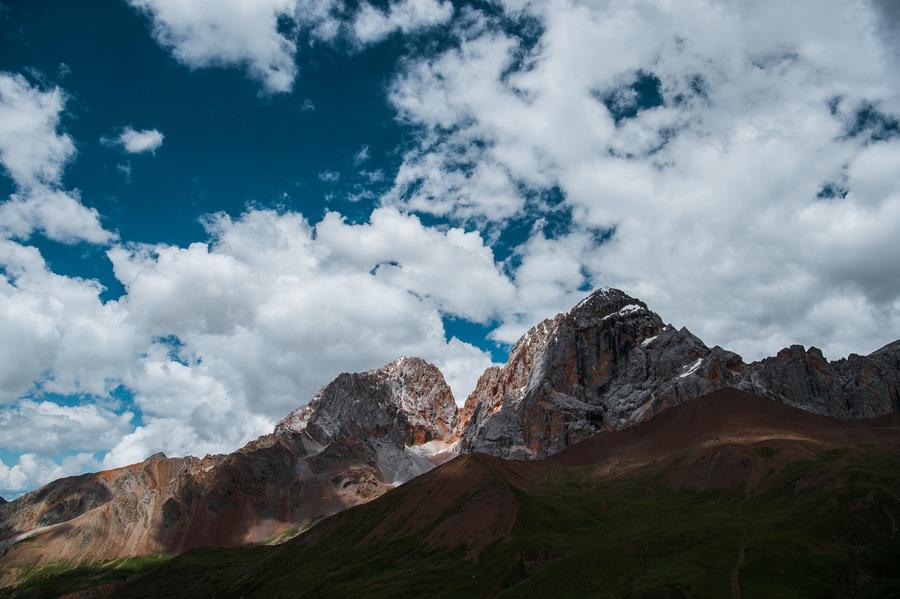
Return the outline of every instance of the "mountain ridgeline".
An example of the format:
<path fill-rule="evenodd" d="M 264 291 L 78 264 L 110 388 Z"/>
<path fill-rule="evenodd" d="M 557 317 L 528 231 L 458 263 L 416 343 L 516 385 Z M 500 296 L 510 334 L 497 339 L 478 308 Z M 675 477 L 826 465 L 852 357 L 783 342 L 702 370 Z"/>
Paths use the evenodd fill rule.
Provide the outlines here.
<path fill-rule="evenodd" d="M 341 375 L 320 390 L 313 399 L 284 418 L 272 432 L 227 455 L 173 458 L 158 454 L 141 463 L 98 473 L 60 479 L 0 507 L 0 586 L 14 583 L 36 567 L 57 563 L 80 564 L 151 554 L 179 554 L 196 547 L 228 547 L 282 543 L 324 518 L 372 500 L 454 458 L 461 454 L 487 454 L 502 459 L 534 460 L 583 452 L 583 441 L 638 428 L 659 413 L 727 388 L 827 418 L 815 422 L 871 419 L 900 412 L 900 340 L 870 354 L 828 362 L 816 348 L 790 347 L 753 364 L 718 346 L 710 348 L 688 330 L 669 326 L 643 302 L 615 289 L 599 289 L 569 311 L 536 325 L 513 346 L 507 364 L 487 369 L 460 410 L 438 368 L 418 358 L 402 358 L 374 371 Z M 515 477 L 514 461 L 502 475 Z"/>
<path fill-rule="evenodd" d="M 509 458 L 531 459 L 549 456 L 599 431 L 626 429 L 668 408 L 724 387 L 736 387 L 809 412 L 845 419 L 872 418 L 900 411 L 900 340 L 866 356 L 855 355 L 829 363 L 816 348 L 791 347 L 761 361 L 745 364 L 740 356 L 717 346 L 710 348 L 685 328 L 677 329 L 663 322 L 645 303 L 615 289 L 599 289 L 568 312 L 539 323 L 516 343 L 505 366 L 487 369 L 463 407 L 460 447 L 463 452 L 482 452 Z"/>

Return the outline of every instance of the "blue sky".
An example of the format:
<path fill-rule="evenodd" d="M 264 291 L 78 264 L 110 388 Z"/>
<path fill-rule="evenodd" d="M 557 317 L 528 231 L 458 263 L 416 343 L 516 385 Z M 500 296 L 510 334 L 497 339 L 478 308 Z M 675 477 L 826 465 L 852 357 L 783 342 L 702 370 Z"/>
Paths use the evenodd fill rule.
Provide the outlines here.
<path fill-rule="evenodd" d="M 402 354 L 419 354 L 441 366 L 460 404 L 485 366 L 504 360 L 511 344 L 532 325 L 570 307 L 593 287 L 612 284 L 644 299 L 667 320 L 753 360 L 791 343 L 816 344 L 831 358 L 871 351 L 900 336 L 900 186 L 900 102 L 898 14 L 890 2 L 735 3 L 695 0 L 665 7 L 652 2 L 393 0 L 389 2 L 262 0 L 256 3 L 157 0 L 63 3 L 0 1 L 0 273 L 0 493 L 13 496 L 61 475 L 136 461 L 159 450 L 174 454 L 230 451 L 262 432 L 339 372 L 377 367 Z"/>
<path fill-rule="evenodd" d="M 402 43 L 396 39 L 352 54 L 323 44 L 302 67 L 302 80 L 291 93 L 268 94 L 238 69 L 190 69 L 180 64 L 150 36 L 148 18 L 124 3 L 93 3 L 88 6 L 29 1 L 5 7 L 0 69 L 9 72 L 34 72 L 45 84 L 61 86 L 70 96 L 61 126 L 76 140 L 78 154 L 66 171 L 66 184 L 83 191 L 86 204 L 95 207 L 124 240 L 186 244 L 204 236 L 198 215 L 222 210 L 238 216 L 249 203 L 303 211 L 311 218 L 319 218 L 328 207 L 357 220 L 367 217 L 372 201 L 356 204 L 347 199 L 364 180 L 358 170 L 395 170 L 404 133 L 386 101 L 385 90 Z M 97 276 L 110 288 L 117 287 L 109 262 L 41 243 L 55 269 L 66 274 Z M 124 126 L 159 129 L 165 136 L 164 148 L 152 154 L 131 156 L 102 144 L 101 137 L 114 137 Z M 317 175 L 328 170 L 343 175 L 338 183 L 323 182 Z M 357 168 L 352 157 L 368 145 L 370 158 Z M 8 195 L 13 184 L 6 178 L 3 191 Z M 130 177 L 116 168 L 130 164 Z M 379 186 L 365 185 L 366 190 L 377 191 Z"/>

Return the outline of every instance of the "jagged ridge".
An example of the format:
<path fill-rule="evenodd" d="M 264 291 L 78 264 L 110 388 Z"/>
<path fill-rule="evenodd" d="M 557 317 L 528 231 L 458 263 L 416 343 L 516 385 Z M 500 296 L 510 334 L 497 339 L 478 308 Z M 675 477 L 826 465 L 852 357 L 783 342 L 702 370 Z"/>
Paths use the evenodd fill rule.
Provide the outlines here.
<path fill-rule="evenodd" d="M 815 413 L 845 418 L 869 418 L 900 411 L 900 342 L 896 342 L 868 356 L 855 356 L 829 363 L 816 348 L 791 347 L 770 358 L 746 365 L 740 356 L 717 346 L 710 348 L 685 328 L 677 329 L 665 323 L 641 301 L 615 289 L 604 288 L 595 291 L 566 314 L 560 314 L 535 326 L 513 347 L 506 365 L 486 370 L 462 410 L 460 447 L 463 452 L 484 452 L 503 457 L 532 459 L 551 455 L 599 431 L 623 429 L 643 421 L 667 408 L 724 387 L 736 387 Z"/>

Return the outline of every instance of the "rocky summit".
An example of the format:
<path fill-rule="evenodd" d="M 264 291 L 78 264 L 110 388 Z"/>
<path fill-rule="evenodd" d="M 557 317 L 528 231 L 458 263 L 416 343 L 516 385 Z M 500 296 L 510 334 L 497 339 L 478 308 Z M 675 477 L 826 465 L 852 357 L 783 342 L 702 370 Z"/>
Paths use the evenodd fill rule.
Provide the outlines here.
<path fill-rule="evenodd" d="M 58 561 L 81 563 L 111 558 L 156 553 L 179 553 L 198 546 L 232 546 L 260 543 L 295 533 L 318 519 L 372 499 L 449 458 L 457 414 L 452 394 L 438 368 L 418 358 L 402 358 L 379 369 L 355 374 L 342 374 L 322 389 L 308 405 L 287 416 L 273 431 L 229 455 L 177 458 L 157 454 L 141 463 L 109 471 L 58 480 L 0 507 L 0 569 L 10 576 L 23 567 Z"/>
<path fill-rule="evenodd" d="M 643 302 L 617 289 L 598 289 L 568 312 L 537 324 L 515 344 L 505 365 L 484 372 L 462 410 L 460 449 L 464 452 L 483 452 L 510 458 L 533 459 L 551 455 L 599 431 L 623 429 L 648 419 L 667 408 L 724 387 L 737 387 L 810 412 L 844 418 L 867 418 L 900 411 L 900 341 L 866 356 L 855 356 L 829 363 L 816 348 L 792 347 L 762 361 L 745 364 L 740 356 L 717 346 L 709 348 L 686 328 L 677 329 L 666 323 Z"/>

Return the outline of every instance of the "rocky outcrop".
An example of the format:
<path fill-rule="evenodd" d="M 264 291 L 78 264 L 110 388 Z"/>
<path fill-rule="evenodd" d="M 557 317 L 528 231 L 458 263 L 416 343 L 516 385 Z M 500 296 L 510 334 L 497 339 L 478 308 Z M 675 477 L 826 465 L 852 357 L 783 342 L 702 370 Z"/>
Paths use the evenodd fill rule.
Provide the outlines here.
<path fill-rule="evenodd" d="M 710 349 L 686 329 L 676 329 L 664 323 L 646 304 L 616 289 L 599 289 L 566 314 L 560 314 L 535 326 L 513 347 L 506 365 L 486 371 L 463 408 L 465 422 L 461 429 L 460 450 L 484 452 L 511 458 L 538 458 L 553 454 L 599 431 L 625 428 L 668 407 L 737 381 L 743 365 L 739 356 L 717 347 Z"/>
<path fill-rule="evenodd" d="M 888 345 L 867 356 L 853 355 L 829 363 L 818 348 L 795 345 L 780 351 L 777 355 L 748 365 L 738 386 L 786 404 L 816 413 L 846 419 L 872 418 L 900 411 L 900 341 Z"/>
<path fill-rule="evenodd" d="M 379 369 L 357 374 L 343 374 L 323 388 L 308 405 L 290 414 L 277 425 L 273 433 L 259 438 L 232 454 L 219 456 L 171 458 L 158 454 L 141 463 L 119 469 L 58 480 L 0 507 L 0 564 L 7 568 L 62 560 L 78 562 L 150 553 L 178 553 L 197 546 L 231 546 L 261 542 L 291 529 L 301 529 L 316 520 L 371 499 L 448 459 L 457 413 L 451 391 L 436 367 L 418 358 L 402 358 Z M 16 543 L 30 536 L 35 537 L 27 543 Z"/>
<path fill-rule="evenodd" d="M 457 411 L 451 391 L 437 367 L 419 358 L 401 358 L 381 368 L 363 373 L 342 374 L 318 392 L 309 404 L 291 413 L 276 426 L 276 433 L 289 431 L 298 432 L 304 431 L 319 444 L 325 445 L 342 436 L 358 438 L 386 438 L 398 445 L 419 445 L 433 441 L 447 441 L 457 425 Z"/>
<path fill-rule="evenodd" d="M 645 303 L 615 289 L 598 289 L 566 314 L 560 314 L 535 326 L 513 347 L 506 365 L 485 371 L 461 412 L 460 449 L 464 452 L 484 452 L 503 457 L 533 459 L 550 455 L 600 431 L 626 429 L 672 406 L 725 387 L 737 387 L 815 413 L 846 418 L 867 418 L 900 411 L 900 341 L 867 356 L 855 356 L 829 363 L 815 347 L 806 352 L 799 345 L 782 351 L 775 357 L 745 365 L 740 356 L 717 346 L 710 348 L 685 328 L 675 329 L 650 310 Z"/>

